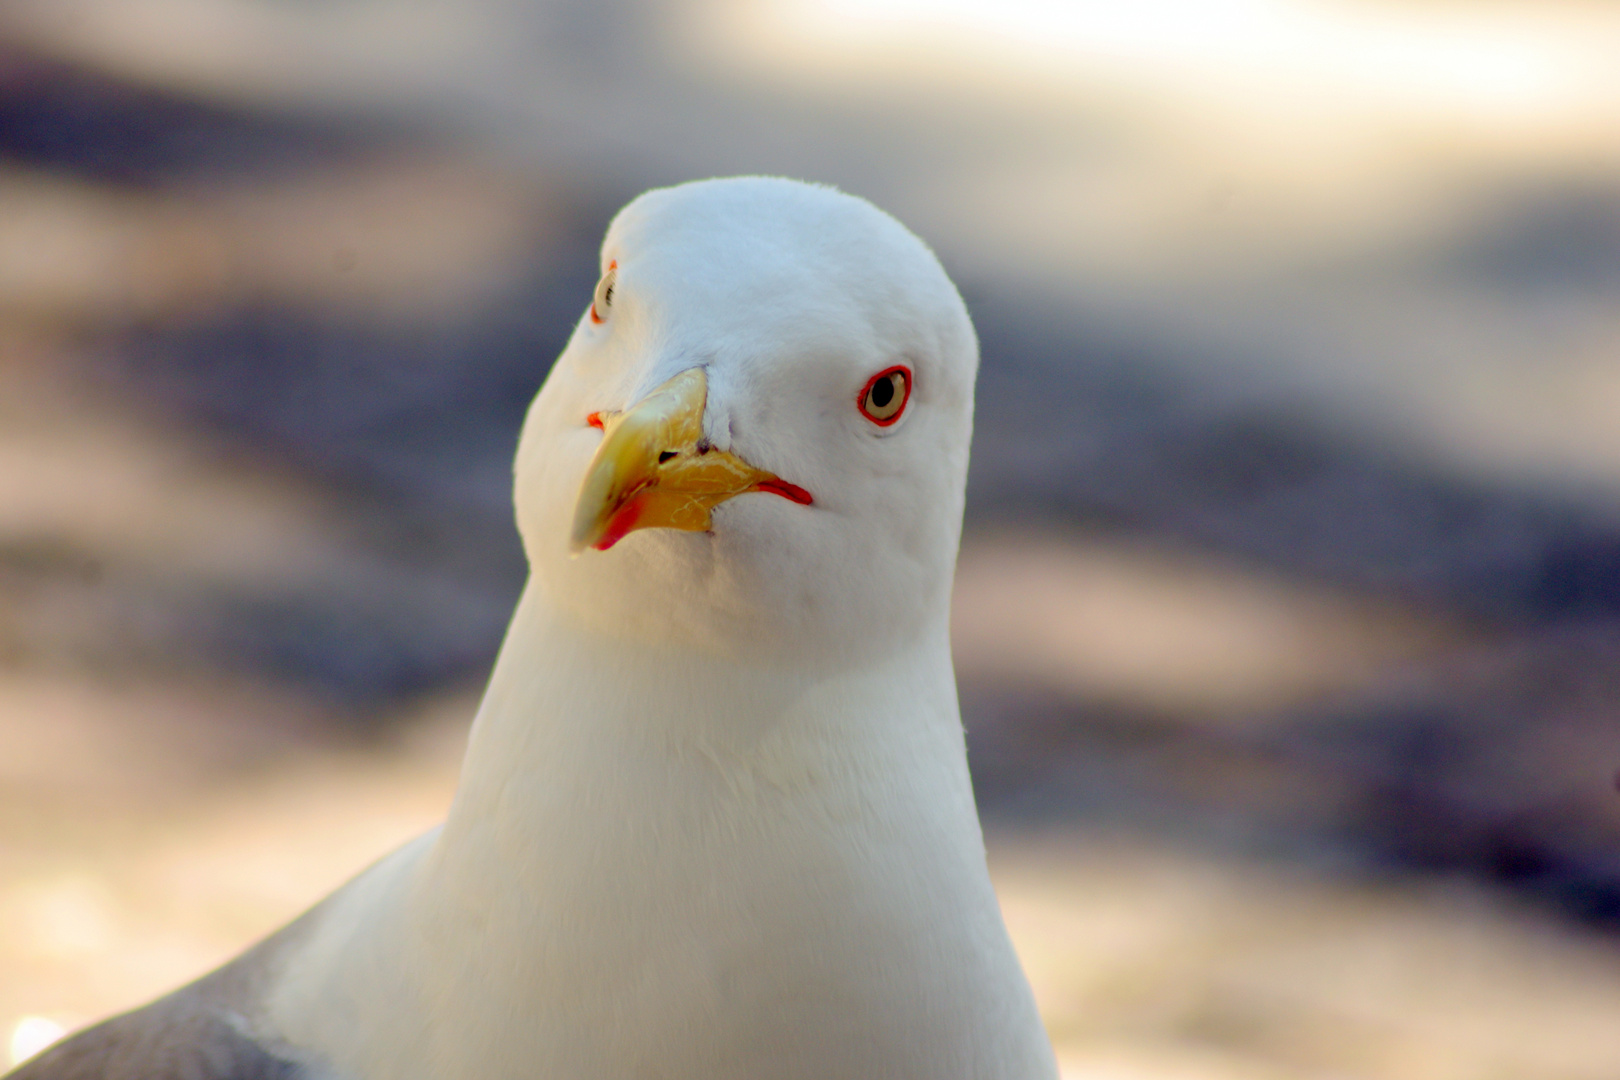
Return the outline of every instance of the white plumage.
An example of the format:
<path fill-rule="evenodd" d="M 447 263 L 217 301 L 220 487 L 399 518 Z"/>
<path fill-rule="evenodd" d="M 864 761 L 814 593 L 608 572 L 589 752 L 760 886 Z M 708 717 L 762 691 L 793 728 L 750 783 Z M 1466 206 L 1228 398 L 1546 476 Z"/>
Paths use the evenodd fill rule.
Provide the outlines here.
<path fill-rule="evenodd" d="M 691 184 L 644 194 L 616 217 L 603 246 L 603 272 L 613 271 L 532 405 L 516 460 L 516 508 L 531 572 L 473 728 L 460 787 L 445 825 L 378 863 L 266 945 L 192 989 L 47 1052 L 23 1073 L 38 1080 L 85 1076 L 98 1043 L 124 1046 L 166 1024 L 185 1039 L 246 1040 L 262 1063 L 195 1073 L 208 1078 L 301 1075 L 362 1080 L 658 1077 L 673 1080 L 1054 1077 L 1052 1055 L 992 892 L 969 782 L 946 627 L 968 452 L 977 346 L 965 308 L 931 252 L 893 219 L 853 196 L 786 180 L 749 178 Z M 874 375 L 899 365 L 907 374 L 899 419 L 879 424 L 862 402 Z M 711 491 L 716 462 L 747 486 Z M 666 416 L 685 415 L 691 436 L 679 439 Z M 177 1033 L 165 1053 L 191 1052 Z"/>

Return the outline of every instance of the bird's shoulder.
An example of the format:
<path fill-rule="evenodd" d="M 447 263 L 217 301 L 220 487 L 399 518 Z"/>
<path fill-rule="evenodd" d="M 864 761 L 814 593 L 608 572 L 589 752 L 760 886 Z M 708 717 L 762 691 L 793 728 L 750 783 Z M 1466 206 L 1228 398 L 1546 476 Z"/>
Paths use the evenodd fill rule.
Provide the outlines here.
<path fill-rule="evenodd" d="M 218 970 L 146 1006 L 107 1019 L 46 1049 L 0 1080 L 313 1080 L 313 1075 L 289 1049 L 271 1045 L 253 1033 L 250 1017 L 257 1011 L 261 993 L 273 979 L 278 963 L 307 928 L 311 912 Z"/>
<path fill-rule="evenodd" d="M 238 1017 L 227 1011 L 203 1006 L 187 1010 L 182 1003 L 165 1000 L 109 1019 L 43 1051 L 8 1076 L 6 1080 L 303 1080 L 307 1075 L 299 1064 L 266 1048 L 244 1030 Z"/>

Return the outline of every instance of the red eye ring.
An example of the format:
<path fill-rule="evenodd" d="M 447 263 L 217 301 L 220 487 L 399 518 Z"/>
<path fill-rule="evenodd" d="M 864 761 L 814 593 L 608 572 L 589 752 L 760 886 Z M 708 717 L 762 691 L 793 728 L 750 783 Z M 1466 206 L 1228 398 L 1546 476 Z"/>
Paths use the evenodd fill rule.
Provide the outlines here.
<path fill-rule="evenodd" d="M 605 320 L 604 316 L 599 313 L 594 295 L 593 299 L 589 312 L 589 318 L 593 324 L 602 324 Z M 604 275 L 603 281 L 615 272 L 617 267 L 617 260 L 612 260 L 609 264 L 608 268 Z M 612 286 L 610 286 L 610 296 Z"/>
<path fill-rule="evenodd" d="M 896 365 L 877 373 L 869 379 L 857 396 L 856 403 L 861 414 L 871 422 L 881 427 L 891 426 L 903 416 L 914 386 L 914 377 L 911 369 L 904 365 Z M 888 379 L 897 374 L 902 376 L 902 390 L 899 404 L 892 413 L 881 417 L 868 410 L 868 403 L 874 387 L 882 380 Z"/>

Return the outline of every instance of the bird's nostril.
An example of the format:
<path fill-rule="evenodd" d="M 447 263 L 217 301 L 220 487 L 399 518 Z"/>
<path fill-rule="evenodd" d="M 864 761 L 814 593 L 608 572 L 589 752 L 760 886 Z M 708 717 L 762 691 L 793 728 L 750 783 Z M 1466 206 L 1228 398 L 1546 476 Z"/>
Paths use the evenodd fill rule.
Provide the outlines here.
<path fill-rule="evenodd" d="M 667 450 L 660 453 L 658 457 L 658 463 L 661 464 L 665 463 L 677 456 L 678 456 L 677 452 Z"/>

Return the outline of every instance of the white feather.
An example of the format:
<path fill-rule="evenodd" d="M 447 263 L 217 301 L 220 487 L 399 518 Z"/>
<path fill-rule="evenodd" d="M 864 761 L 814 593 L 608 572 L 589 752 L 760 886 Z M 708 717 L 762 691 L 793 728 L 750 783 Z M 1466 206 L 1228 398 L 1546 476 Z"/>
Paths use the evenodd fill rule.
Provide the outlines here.
<path fill-rule="evenodd" d="M 927 247 L 870 204 L 825 188 L 753 177 L 649 192 L 618 215 L 602 252 L 619 270 L 611 317 L 599 326 L 584 318 L 532 408 L 517 459 L 517 513 L 532 571 L 473 728 L 460 787 L 446 825 L 381 862 L 326 903 L 302 945 L 283 960 L 258 1033 L 310 1055 L 334 1076 L 367 1080 L 434 1078 L 1032 1078 L 1056 1076 L 1052 1055 L 991 889 L 967 771 L 946 627 L 967 457 L 977 347 L 964 307 Z M 568 556 L 568 530 L 581 477 L 600 437 L 582 421 L 589 411 L 622 408 L 673 374 L 700 363 L 709 373 L 708 438 L 815 494 L 809 508 L 760 492 L 718 507 L 712 534 L 640 530 L 609 551 Z M 915 368 L 915 393 L 902 423 L 880 430 L 858 414 L 854 398 L 871 374 L 898 361 Z"/>

